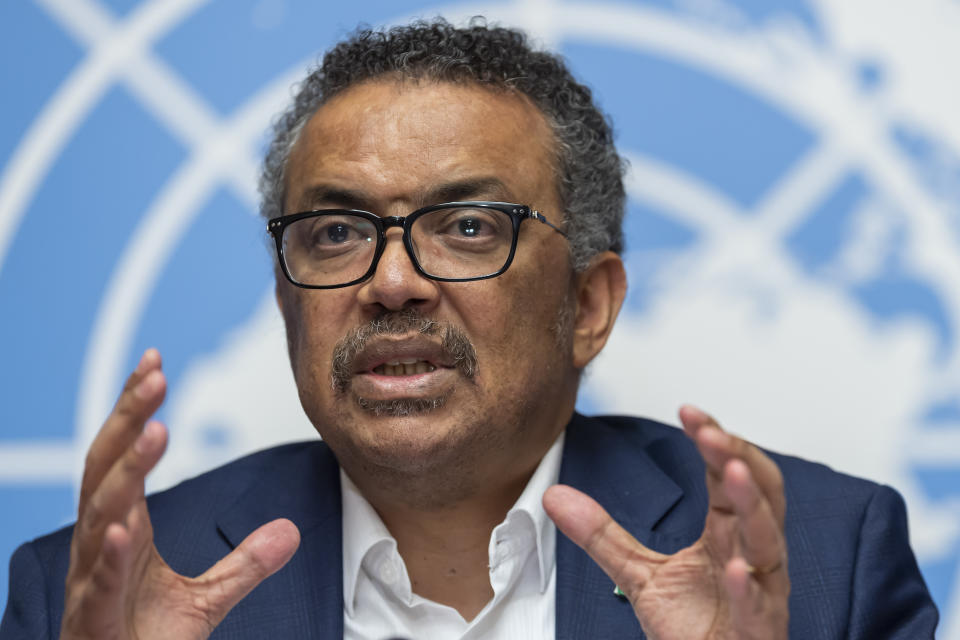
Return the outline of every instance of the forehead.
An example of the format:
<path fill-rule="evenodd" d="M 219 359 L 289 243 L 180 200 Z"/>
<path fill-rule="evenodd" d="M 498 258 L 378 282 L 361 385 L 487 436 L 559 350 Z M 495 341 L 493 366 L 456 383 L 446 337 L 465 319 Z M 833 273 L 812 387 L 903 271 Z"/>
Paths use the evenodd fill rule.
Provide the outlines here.
<path fill-rule="evenodd" d="M 509 195 L 518 198 L 544 197 L 556 191 L 554 138 L 545 117 L 525 96 L 504 90 L 494 90 L 474 84 L 454 84 L 445 82 L 384 79 L 359 84 L 333 97 L 310 118 L 292 151 L 287 168 L 288 199 L 296 206 L 298 197 L 315 182 L 350 183 L 341 186 L 367 189 L 376 200 L 415 200 L 437 183 L 491 177 L 503 183 Z"/>

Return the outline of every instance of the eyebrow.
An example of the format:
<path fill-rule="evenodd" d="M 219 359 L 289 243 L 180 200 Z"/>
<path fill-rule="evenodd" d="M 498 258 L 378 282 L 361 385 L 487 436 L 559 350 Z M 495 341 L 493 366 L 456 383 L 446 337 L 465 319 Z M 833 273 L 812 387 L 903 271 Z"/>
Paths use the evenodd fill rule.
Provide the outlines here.
<path fill-rule="evenodd" d="M 299 200 L 301 209 L 317 209 L 321 204 L 328 205 L 333 204 L 343 208 L 368 210 L 373 201 L 360 191 L 324 184 L 320 184 L 308 188 L 302 193 Z"/>
<path fill-rule="evenodd" d="M 429 191 L 423 204 L 483 199 L 494 199 L 505 200 L 510 198 L 509 190 L 502 181 L 494 177 L 478 177 L 441 184 Z"/>
<path fill-rule="evenodd" d="M 477 177 L 443 183 L 431 188 L 423 195 L 418 198 L 417 207 L 440 203 L 470 200 L 510 200 L 510 191 L 500 179 L 493 177 Z M 325 184 L 319 184 L 307 188 L 301 195 L 299 203 L 302 210 L 319 208 L 332 205 L 350 209 L 359 209 L 375 212 L 374 199 L 362 191 Z"/>

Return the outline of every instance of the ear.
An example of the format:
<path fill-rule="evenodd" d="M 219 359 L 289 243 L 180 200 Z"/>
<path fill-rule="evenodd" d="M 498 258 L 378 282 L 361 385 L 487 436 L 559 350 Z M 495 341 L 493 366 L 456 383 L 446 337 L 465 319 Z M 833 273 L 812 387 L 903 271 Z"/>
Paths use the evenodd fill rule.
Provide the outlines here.
<path fill-rule="evenodd" d="M 625 296 L 627 284 L 624 266 L 621 257 L 615 253 L 609 251 L 598 255 L 592 260 L 590 266 L 576 277 L 577 308 L 574 329 L 573 355 L 575 367 L 583 369 L 603 348 L 612 330 Z"/>

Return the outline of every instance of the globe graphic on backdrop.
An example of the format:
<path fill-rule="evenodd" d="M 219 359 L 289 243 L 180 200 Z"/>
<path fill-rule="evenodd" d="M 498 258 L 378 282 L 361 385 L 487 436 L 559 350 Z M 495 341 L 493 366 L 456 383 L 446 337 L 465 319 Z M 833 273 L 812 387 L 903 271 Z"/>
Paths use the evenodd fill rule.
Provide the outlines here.
<path fill-rule="evenodd" d="M 21 8 L 23 28 L 53 44 L 48 84 L 63 100 L 24 117 L 24 142 L 0 140 L 6 171 L 0 246 L 0 300 L 19 301 L 41 278 L 72 301 L 73 330 L 48 320 L 64 316 L 53 300 L 38 301 L 30 313 L 8 319 L 7 352 L 41 370 L 46 353 L 29 338 L 38 335 L 69 364 L 48 383 L 68 402 L 4 410 L 0 458 L 19 461 L 6 472 L 70 488 L 52 502 L 67 506 L 88 444 L 143 347 L 161 346 L 171 391 L 159 417 L 171 426 L 171 449 L 149 482 L 154 490 L 271 442 L 312 437 L 289 374 L 284 333 L 273 300 L 271 265 L 254 189 L 266 123 L 288 100 L 291 86 L 317 53 L 361 21 L 377 24 L 442 14 L 457 22 L 477 13 L 528 29 L 537 40 L 562 52 L 614 119 L 620 148 L 628 158 L 627 264 L 631 290 L 611 344 L 586 374 L 579 406 L 584 411 L 640 413 L 671 422 L 677 405 L 692 400 L 716 414 L 724 424 L 765 446 L 821 460 L 841 470 L 894 484 L 908 499 L 914 547 L 944 616 L 943 638 L 960 638 L 958 561 L 960 542 L 960 261 L 960 146 L 938 135 L 936 115 L 921 119 L 904 106 L 894 53 L 878 48 L 857 56 L 836 43 L 881 40 L 867 25 L 850 35 L 846 10 L 798 0 L 770 6 L 718 1 L 611 4 L 537 1 L 492 3 L 379 2 L 361 8 L 308 6 L 279 0 L 174 2 L 86 1 Z M 30 471 L 18 443 L 37 422 L 46 425 L 33 449 L 46 467 Z M 4 369 L 6 389 L 33 398 L 29 366 L 26 373 Z M 93 204 L 79 223 L 61 210 L 69 198 Z M 38 268 L 29 260 L 42 248 L 69 263 Z M 64 236 L 50 244 L 51 218 Z M 91 178 L 90 157 L 103 159 Z"/>

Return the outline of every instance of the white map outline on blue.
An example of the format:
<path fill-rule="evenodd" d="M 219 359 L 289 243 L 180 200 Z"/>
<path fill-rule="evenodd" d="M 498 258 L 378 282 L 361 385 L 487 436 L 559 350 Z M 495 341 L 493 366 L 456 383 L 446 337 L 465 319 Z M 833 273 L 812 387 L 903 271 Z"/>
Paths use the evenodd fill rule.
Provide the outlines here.
<path fill-rule="evenodd" d="M 630 182 L 632 200 L 656 206 L 711 240 L 711 245 L 765 253 L 776 264 L 783 236 L 805 219 L 817 201 L 851 165 L 878 177 L 884 196 L 909 207 L 904 267 L 935 282 L 960 282 L 960 215 L 942 202 L 960 190 L 956 138 L 930 142 L 930 132 L 905 128 L 889 137 L 890 124 L 901 125 L 892 112 L 879 133 L 871 111 L 883 107 L 883 66 L 858 66 L 824 44 L 816 19 L 827 17 L 827 4 L 794 2 L 776 9 L 710 0 L 623 5 L 529 0 L 520 2 L 435 5 L 416 3 L 423 15 L 444 14 L 458 20 L 481 12 L 530 29 L 542 42 L 563 48 L 570 42 L 589 41 L 651 53 L 700 69 L 757 95 L 797 121 L 828 134 L 749 215 L 723 191 L 658 158 L 624 147 L 633 160 Z M 256 210 L 256 174 L 264 123 L 286 102 L 289 87 L 311 60 L 298 60 L 226 115 L 155 53 L 155 44 L 216 3 L 191 0 L 99 3 L 93 0 L 36 0 L 34 8 L 87 50 L 55 95 L 31 123 L 0 172 L 0 280 L 14 272 L 3 268 L 37 191 L 45 188 L 48 172 L 102 98 L 114 86 L 125 87 L 186 151 L 186 156 L 143 214 L 101 297 L 92 335 L 87 339 L 79 389 L 58 389 L 60 394 L 76 394 L 76 437 L 31 439 L 0 435 L 0 498 L 17 486 L 70 487 L 76 480 L 83 451 L 110 404 L 134 356 L 142 316 L 170 258 L 215 190 L 225 184 L 242 209 Z M 937 569 L 951 581 L 934 588 L 944 615 L 940 638 L 960 638 L 960 593 L 955 565 L 960 499 L 954 483 L 960 481 L 960 422 L 950 410 L 960 376 L 960 349 L 942 340 L 936 374 L 925 376 L 930 428 L 910 427 L 903 465 L 927 476 L 903 489 L 913 512 L 917 507 L 946 542 L 954 545 L 953 560 Z M 882 268 L 854 251 L 815 276 L 826 280 Z M 960 330 L 960 288 L 941 286 L 937 293 L 945 312 L 947 336 Z M 283 21 L 289 2 L 265 0 L 248 3 L 265 30 Z M 266 295 L 250 323 L 276 344 L 283 343 Z M 665 253 L 659 278 L 648 283 L 653 296 L 687 268 Z M 180 415 L 218 415 L 185 395 L 175 403 Z M 218 359 L 208 354 L 182 370 L 198 387 L 209 380 L 196 372 Z M 235 445 L 219 426 L 205 433 L 212 450 Z M 234 327 L 219 345 L 251 339 L 243 327 Z M 805 91 L 783 87 L 782 76 L 786 70 Z M 600 407 L 588 379 L 584 404 Z M 644 263 L 637 257 L 631 270 L 642 281 Z M 378 20 L 401 21 L 406 18 L 382 10 Z M 344 34 L 353 24 L 325 33 L 328 40 Z M 302 433 L 302 424 L 291 418 L 290 434 Z M 824 90 L 834 92 L 836 101 L 821 101 Z M 283 379 L 274 394 L 284 397 Z M 180 474 L 200 471 L 187 465 Z"/>

